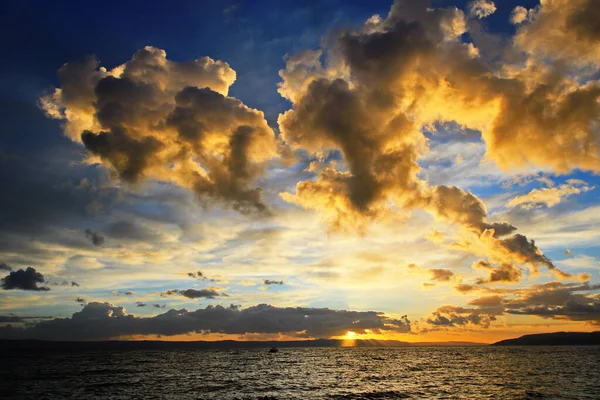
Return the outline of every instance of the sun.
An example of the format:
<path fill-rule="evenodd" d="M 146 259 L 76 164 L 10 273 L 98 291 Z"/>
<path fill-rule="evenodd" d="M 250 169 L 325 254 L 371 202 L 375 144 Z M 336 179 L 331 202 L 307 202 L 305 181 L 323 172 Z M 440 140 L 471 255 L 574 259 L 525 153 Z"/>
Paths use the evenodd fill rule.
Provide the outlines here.
<path fill-rule="evenodd" d="M 354 347 L 356 344 L 357 333 L 353 331 L 347 331 L 345 335 L 341 337 L 342 342 L 341 343 L 342 347 Z"/>

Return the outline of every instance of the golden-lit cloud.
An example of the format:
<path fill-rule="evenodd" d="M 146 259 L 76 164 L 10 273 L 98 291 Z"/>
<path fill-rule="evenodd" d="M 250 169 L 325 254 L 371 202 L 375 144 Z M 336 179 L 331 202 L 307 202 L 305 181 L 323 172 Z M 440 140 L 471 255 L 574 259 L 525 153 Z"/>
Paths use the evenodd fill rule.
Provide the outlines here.
<path fill-rule="evenodd" d="M 600 67 L 600 28 L 598 24 L 600 17 L 600 11 L 595 0 L 541 0 L 539 5 L 533 9 L 529 10 L 519 7 L 513 11 L 512 21 L 519 24 L 523 24 L 516 33 L 515 42 L 519 47 L 535 57 L 554 59 L 577 64 L 590 64 Z"/>
<path fill-rule="evenodd" d="M 481 18 L 485 18 L 495 13 L 497 9 L 495 3 L 491 0 L 473 0 L 468 5 L 469 12 L 471 16 L 481 19 Z"/>
<path fill-rule="evenodd" d="M 518 25 L 530 21 L 535 13 L 535 9 L 528 10 L 528 9 L 522 6 L 516 6 L 511 13 L 510 18 L 510 22 L 515 25 Z"/>
<path fill-rule="evenodd" d="M 525 195 L 517 196 L 509 200 L 506 207 L 515 207 L 519 206 L 526 209 L 534 208 L 544 205 L 547 207 L 553 207 L 559 204 L 566 197 L 595 189 L 587 185 L 583 182 L 569 182 L 569 183 L 555 187 L 551 187 L 538 189 L 534 189 Z"/>
<path fill-rule="evenodd" d="M 322 51 L 311 51 L 289 59 L 287 68 L 281 72 L 280 93 L 292 102 L 293 108 L 280 115 L 278 122 L 283 138 L 292 148 L 305 150 L 312 154 L 335 150 L 342 152 L 347 169 L 328 168 L 318 173 L 316 179 L 298 182 L 295 193 L 282 193 L 282 199 L 320 212 L 333 229 L 362 231 L 371 221 L 386 217 L 393 210 L 425 209 L 438 219 L 456 224 L 476 234 L 480 243 L 494 253 L 500 264 L 527 263 L 536 269 L 542 264 L 563 278 L 570 277 L 556 268 L 531 241 L 522 235 L 500 239 L 516 230 L 511 224 L 488 222 L 485 206 L 477 197 L 459 188 L 441 185 L 432 186 L 417 177 L 420 170 L 418 160 L 428 147 L 422 130 L 436 122 L 455 121 L 462 126 L 480 130 L 487 147 L 487 157 L 507 170 L 533 164 L 553 168 L 558 172 L 569 172 L 573 167 L 599 171 L 600 158 L 592 122 L 600 116 L 600 87 L 594 82 L 577 84 L 566 71 L 544 66 L 532 66 L 533 58 L 521 69 L 512 66 L 496 70 L 474 57 L 459 37 L 467 28 L 463 12 L 453 7 L 430 9 L 427 5 L 396 1 L 386 19 L 369 19 L 361 29 L 339 31 L 327 49 L 329 56 L 324 60 Z"/>
<path fill-rule="evenodd" d="M 226 63 L 205 57 L 189 62 L 174 62 L 166 59 L 166 51 L 152 47 L 145 47 L 134 54 L 131 60 L 111 71 L 99 66 L 93 57 L 82 62 L 65 64 L 59 71 L 62 87 L 41 98 L 41 106 L 50 117 L 64 120 L 63 129 L 71 139 L 82 143 L 90 153 L 102 163 L 112 168 L 116 177 L 133 184 L 152 179 L 173 183 L 192 190 L 204 205 L 220 201 L 243 213 L 268 212 L 268 207 L 262 199 L 261 188 L 251 187 L 269 160 L 277 157 L 278 151 L 274 133 L 267 123 L 262 112 L 245 106 L 241 101 L 227 96 L 229 87 L 235 80 L 236 74 Z"/>

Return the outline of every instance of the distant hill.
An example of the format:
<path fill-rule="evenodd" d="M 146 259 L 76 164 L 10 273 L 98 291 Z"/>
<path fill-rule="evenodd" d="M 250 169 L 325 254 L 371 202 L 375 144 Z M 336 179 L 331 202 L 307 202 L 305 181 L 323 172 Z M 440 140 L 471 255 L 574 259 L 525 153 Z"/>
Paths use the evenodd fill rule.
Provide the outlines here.
<path fill-rule="evenodd" d="M 589 333 L 583 332 L 562 332 L 526 335 L 518 338 L 503 340 L 493 344 L 493 346 L 533 346 L 537 345 L 556 346 L 581 345 L 600 345 L 600 331 L 599 331 Z"/>
<path fill-rule="evenodd" d="M 232 349 L 255 348 L 269 348 L 273 347 L 284 348 L 298 347 L 303 348 L 316 347 L 325 348 L 330 347 L 357 347 L 361 348 L 378 347 L 412 347 L 435 346 L 482 346 L 486 344 L 469 342 L 428 342 L 414 343 L 392 340 L 354 340 L 351 346 L 348 341 L 333 339 L 318 339 L 314 340 L 284 341 L 236 341 L 232 340 L 216 341 L 187 341 L 183 342 L 167 341 L 58 341 L 24 340 L 0 340 L 0 350 L 7 351 L 15 351 L 72 350 L 76 351 L 83 350 L 113 350 L 146 349 Z"/>

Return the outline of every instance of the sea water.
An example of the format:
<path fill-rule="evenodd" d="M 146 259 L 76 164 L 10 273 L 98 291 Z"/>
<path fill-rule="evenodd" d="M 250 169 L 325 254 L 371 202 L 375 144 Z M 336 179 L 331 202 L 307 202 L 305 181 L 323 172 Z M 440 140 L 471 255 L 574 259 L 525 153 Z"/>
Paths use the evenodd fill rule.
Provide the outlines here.
<path fill-rule="evenodd" d="M 2 355 L 0 366 L 0 398 L 39 399 L 358 399 L 600 399 L 600 347 L 402 347 L 398 348 L 283 348 L 277 353 L 269 353 L 267 349 L 198 349 L 82 351 L 9 352 Z"/>

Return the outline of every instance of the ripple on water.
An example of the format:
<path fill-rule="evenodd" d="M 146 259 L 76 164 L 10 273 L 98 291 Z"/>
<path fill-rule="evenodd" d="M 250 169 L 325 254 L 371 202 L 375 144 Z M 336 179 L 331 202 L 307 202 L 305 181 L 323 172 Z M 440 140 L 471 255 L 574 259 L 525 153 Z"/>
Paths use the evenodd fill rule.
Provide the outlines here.
<path fill-rule="evenodd" d="M 42 354 L 3 354 L 3 361 L 0 365 L 0 398 L 105 399 L 208 399 L 240 400 L 383 399 L 463 398 L 474 399 L 598 399 L 600 390 L 600 347 L 444 348 L 408 348 L 314 348 L 282 349 L 275 355 L 268 355 L 264 349 L 232 350 L 148 350 L 65 353 L 50 352 Z"/>

